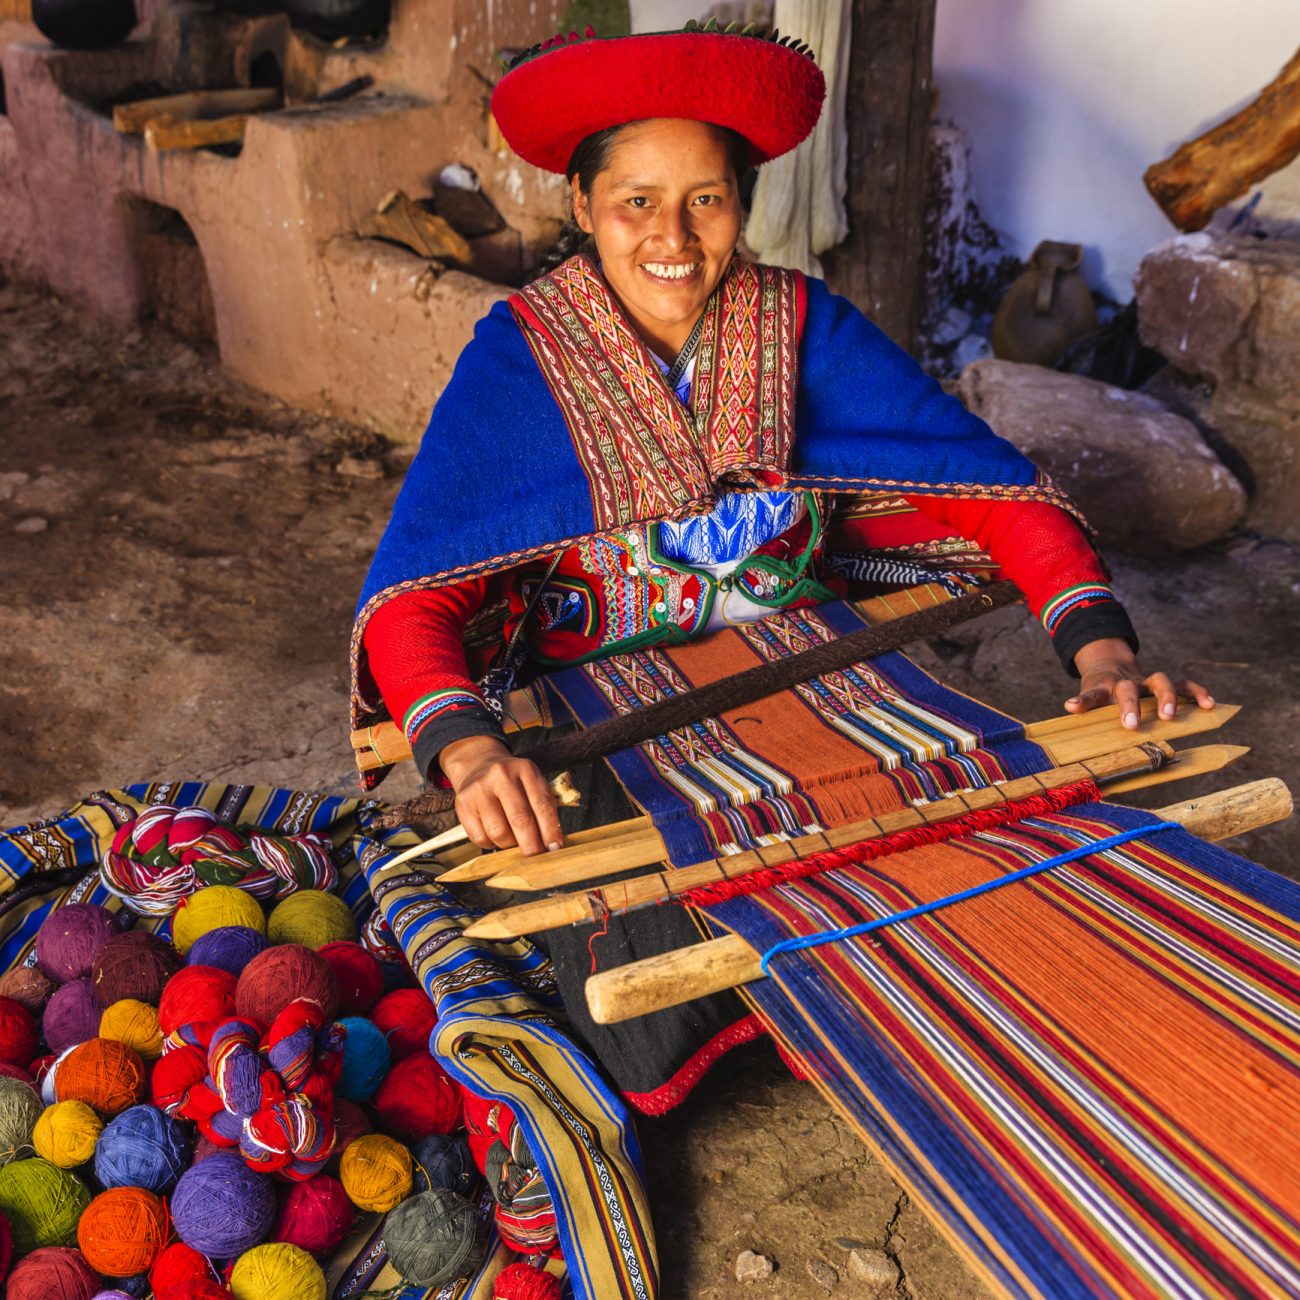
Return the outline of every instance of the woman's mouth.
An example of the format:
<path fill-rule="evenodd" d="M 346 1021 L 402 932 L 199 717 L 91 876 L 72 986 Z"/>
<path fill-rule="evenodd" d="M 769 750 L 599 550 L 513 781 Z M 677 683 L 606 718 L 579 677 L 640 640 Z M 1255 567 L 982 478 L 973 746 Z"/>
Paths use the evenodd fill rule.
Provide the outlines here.
<path fill-rule="evenodd" d="M 682 263 L 678 264 L 663 262 L 648 262 L 640 264 L 641 269 L 652 279 L 663 284 L 680 283 L 690 280 L 699 273 L 702 265 L 698 262 Z"/>

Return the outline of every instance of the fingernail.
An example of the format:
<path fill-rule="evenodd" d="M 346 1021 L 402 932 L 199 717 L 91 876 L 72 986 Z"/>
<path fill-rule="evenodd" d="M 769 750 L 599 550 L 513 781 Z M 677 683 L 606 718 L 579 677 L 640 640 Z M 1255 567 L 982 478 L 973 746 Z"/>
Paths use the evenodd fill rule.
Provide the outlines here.
<path fill-rule="evenodd" d="M 1206 696 L 1205 707 L 1211 708 L 1215 707 L 1215 701 L 1212 697 Z"/>
<path fill-rule="evenodd" d="M 1067 706 L 1076 704 L 1080 703 L 1079 697 L 1072 697 L 1066 701 Z"/>
<path fill-rule="evenodd" d="M 1166 718 L 1170 718 L 1174 717 L 1176 710 L 1174 704 L 1167 704 L 1162 707 L 1161 712 L 1162 716 Z"/>
<path fill-rule="evenodd" d="M 547 844 L 547 851 L 556 851 L 562 848 L 562 845 L 558 842 L 551 842 Z"/>
<path fill-rule="evenodd" d="M 1124 715 L 1124 726 L 1132 728 L 1136 728 L 1139 720 L 1137 713 L 1133 712 L 1129 712 Z"/>

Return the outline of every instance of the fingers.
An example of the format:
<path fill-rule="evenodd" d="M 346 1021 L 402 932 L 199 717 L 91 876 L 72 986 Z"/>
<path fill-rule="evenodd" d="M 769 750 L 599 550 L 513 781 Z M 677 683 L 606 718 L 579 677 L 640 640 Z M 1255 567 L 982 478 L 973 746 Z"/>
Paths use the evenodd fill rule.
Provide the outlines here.
<path fill-rule="evenodd" d="M 1118 708 L 1121 724 L 1127 729 L 1136 729 L 1140 722 L 1139 698 L 1140 688 L 1137 682 L 1123 678 L 1115 684 L 1112 693 L 1113 699 Z"/>
<path fill-rule="evenodd" d="M 1158 716 L 1167 719 L 1173 718 L 1177 710 L 1177 692 L 1171 679 L 1164 672 L 1157 672 L 1144 678 L 1144 685 L 1155 698 Z"/>
<path fill-rule="evenodd" d="M 1206 688 L 1188 679 L 1183 679 L 1177 683 L 1177 690 L 1179 694 L 1192 698 L 1199 707 L 1205 709 L 1211 709 L 1215 707 L 1215 699 Z"/>
<path fill-rule="evenodd" d="M 472 842 L 482 849 L 518 847 L 524 855 L 538 854 L 549 848 L 562 846 L 563 838 L 557 807 L 548 783 L 534 764 L 527 760 L 509 758 L 493 759 L 468 774 L 458 792 L 456 806 L 461 823 Z"/>
<path fill-rule="evenodd" d="M 1110 685 L 1104 685 L 1091 688 L 1083 691 L 1065 702 L 1065 708 L 1072 713 L 1081 713 L 1108 704 L 1112 702 L 1112 689 Z"/>
<path fill-rule="evenodd" d="M 497 798 L 508 820 L 509 832 L 509 842 L 517 844 L 524 856 L 543 852 L 545 844 L 529 797 L 520 779 L 520 774 L 512 772 L 509 780 L 498 789 Z M 510 845 L 499 843 L 499 847 L 507 847 Z"/>
<path fill-rule="evenodd" d="M 530 762 L 525 764 L 521 774 L 521 782 L 529 800 L 534 818 L 546 849 L 556 849 L 563 846 L 564 838 L 560 823 L 557 803 L 549 784 L 536 766 Z"/>
<path fill-rule="evenodd" d="M 469 795 L 457 797 L 455 805 L 457 817 L 469 839 L 476 847 L 486 850 L 495 847 L 485 830 L 476 805 L 477 801 Z"/>

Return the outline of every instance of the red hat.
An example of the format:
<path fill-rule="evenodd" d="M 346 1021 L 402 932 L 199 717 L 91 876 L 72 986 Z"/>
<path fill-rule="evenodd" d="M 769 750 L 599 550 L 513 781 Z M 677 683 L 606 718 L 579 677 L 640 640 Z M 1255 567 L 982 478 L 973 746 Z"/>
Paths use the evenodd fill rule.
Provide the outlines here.
<path fill-rule="evenodd" d="M 547 171 L 564 174 L 576 147 L 587 136 L 607 128 L 652 118 L 675 118 L 712 123 L 735 130 L 750 143 L 750 162 L 756 166 L 796 147 L 815 127 L 825 94 L 825 80 L 807 48 L 791 38 L 753 28 L 718 30 L 714 20 L 703 28 L 692 22 L 679 31 L 600 39 L 588 26 L 585 37 L 573 32 L 532 48 L 514 62 L 493 91 L 491 109 L 504 138 L 521 158 Z"/>

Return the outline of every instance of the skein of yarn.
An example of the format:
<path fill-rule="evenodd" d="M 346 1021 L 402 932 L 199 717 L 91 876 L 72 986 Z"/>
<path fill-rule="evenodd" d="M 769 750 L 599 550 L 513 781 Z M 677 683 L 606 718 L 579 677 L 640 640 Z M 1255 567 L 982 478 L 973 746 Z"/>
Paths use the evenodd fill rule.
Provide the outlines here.
<path fill-rule="evenodd" d="M 214 1280 L 213 1269 L 206 1257 L 183 1242 L 177 1241 L 165 1247 L 149 1270 L 149 1284 L 157 1295 L 172 1290 L 187 1290 L 192 1283 Z"/>
<path fill-rule="evenodd" d="M 45 1009 L 42 1020 L 42 1031 L 49 1049 L 56 1054 L 98 1036 L 102 1010 L 94 995 L 90 979 L 81 977 L 62 985 L 51 997 Z"/>
<path fill-rule="evenodd" d="M 40 1247 L 69 1245 L 75 1240 L 78 1220 L 90 1200 L 89 1191 L 76 1176 L 38 1157 L 13 1161 L 0 1169 L 0 1211 L 9 1222 L 16 1254 L 25 1255 Z"/>
<path fill-rule="evenodd" d="M 437 1014 L 433 1003 L 421 989 L 408 988 L 395 990 L 382 997 L 372 1010 L 370 1019 L 387 1036 L 394 1062 L 417 1052 L 428 1052 L 431 1035 L 437 1023 Z"/>
<path fill-rule="evenodd" d="M 419 1141 L 411 1149 L 413 1167 L 414 1191 L 419 1192 L 433 1188 L 447 1189 L 468 1196 L 479 1177 L 467 1142 L 463 1136 L 433 1134 Z"/>
<path fill-rule="evenodd" d="M 172 978 L 164 989 L 158 1006 L 158 1019 L 162 1034 L 171 1036 L 184 1025 L 209 1025 L 221 1022 L 235 1015 L 236 976 L 218 967 L 189 963 Z"/>
<path fill-rule="evenodd" d="M 237 977 L 251 960 L 270 946 L 265 935 L 258 930 L 247 926 L 224 926 L 211 930 L 198 937 L 187 956 L 187 964 L 209 966 L 224 970 Z"/>
<path fill-rule="evenodd" d="M 202 935 L 218 928 L 245 927 L 265 932 L 266 922 L 260 905 L 253 896 L 235 887 L 226 885 L 211 885 L 196 891 L 180 901 L 172 917 L 172 936 L 175 947 L 183 955 L 187 954 L 197 939 Z"/>
<path fill-rule="evenodd" d="M 316 952 L 299 944 L 285 944 L 270 948 L 249 962 L 236 983 L 236 1009 L 239 1017 L 268 1025 L 293 1001 L 303 998 L 318 1003 L 327 1019 L 333 1019 L 338 1010 L 338 985 L 331 968 Z"/>
<path fill-rule="evenodd" d="M 340 1177 L 343 1187 L 351 1201 L 361 1209 L 377 1212 L 386 1212 L 400 1203 L 410 1192 L 413 1180 L 411 1156 L 407 1149 L 392 1139 L 378 1133 L 356 1139 L 344 1153 L 340 1165 Z"/>
<path fill-rule="evenodd" d="M 73 1048 L 56 1066 L 54 1082 L 56 1100 L 81 1100 L 104 1116 L 111 1117 L 139 1102 L 144 1095 L 146 1072 L 140 1057 L 120 1042 L 110 1039 L 94 1038 Z"/>
<path fill-rule="evenodd" d="M 339 987 L 340 1009 L 343 1015 L 364 1015 L 374 1006 L 384 993 L 384 975 L 379 961 L 357 942 L 339 941 L 326 944 L 318 949 L 319 954 L 333 970 Z"/>
<path fill-rule="evenodd" d="M 34 1151 L 32 1140 L 35 1126 L 43 1110 L 40 1097 L 32 1086 L 19 1080 L 3 1077 L 0 1081 L 0 1167 L 14 1160 L 31 1156 Z"/>
<path fill-rule="evenodd" d="M 275 906 L 267 922 L 267 935 L 272 944 L 298 943 L 315 950 L 332 943 L 355 940 L 357 933 L 355 920 L 346 903 L 337 894 L 315 891 L 303 891 L 289 896 Z"/>
<path fill-rule="evenodd" d="M 254 1247 L 237 1260 L 230 1274 L 230 1288 L 236 1300 L 326 1300 L 326 1279 L 320 1267 L 307 1252 L 294 1245 L 282 1243 L 272 1243 Z"/>
<path fill-rule="evenodd" d="M 162 1055 L 163 1041 L 158 1010 L 146 1003 L 136 999 L 126 998 L 111 1004 L 103 1013 L 99 1023 L 98 1037 L 119 1041 L 149 1062 Z"/>
<path fill-rule="evenodd" d="M 113 1278 L 127 1278 L 146 1271 L 153 1265 L 167 1242 L 169 1226 L 166 1208 L 160 1198 L 138 1187 L 115 1187 L 103 1192 L 92 1200 L 81 1216 L 77 1231 L 78 1244 L 86 1260 L 97 1272 Z"/>
<path fill-rule="evenodd" d="M 173 1224 L 181 1240 L 203 1255 L 219 1259 L 235 1257 L 263 1241 L 271 1230 L 276 1214 L 276 1199 L 273 1185 L 268 1177 L 249 1168 L 240 1155 L 224 1150 L 190 1168 L 179 1180 L 171 1201 Z"/>
<path fill-rule="evenodd" d="M 54 908 L 42 923 L 36 935 L 35 948 L 37 962 L 52 979 L 60 983 L 88 976 L 91 971 L 94 956 L 105 943 L 123 931 L 115 915 L 99 905 L 91 903 L 79 903 Z"/>
<path fill-rule="evenodd" d="M 12 998 L 23 1004 L 34 1017 L 39 1017 L 58 984 L 37 966 L 23 965 L 12 969 L 0 976 L 0 996 Z"/>
<path fill-rule="evenodd" d="M 389 1262 L 406 1282 L 426 1287 L 440 1286 L 468 1273 L 482 1257 L 485 1241 L 485 1227 L 471 1202 L 445 1189 L 432 1189 L 405 1200 L 390 1212 L 384 1224 L 384 1241 L 389 1253 Z"/>
<path fill-rule="evenodd" d="M 414 1141 L 434 1133 L 448 1134 L 459 1125 L 461 1113 L 461 1092 L 428 1052 L 419 1052 L 406 1057 L 391 1068 L 374 1096 L 374 1107 L 382 1127 L 403 1140 Z"/>
<path fill-rule="evenodd" d="M 135 999 L 156 1006 L 167 982 L 180 968 L 180 961 L 173 947 L 147 931 L 128 931 L 109 940 L 96 953 L 92 966 L 91 980 L 99 1006 L 105 1009 L 121 999 Z"/>
<path fill-rule="evenodd" d="M 353 1207 L 342 1185 L 329 1175 L 320 1174 L 310 1179 L 291 1186 L 283 1198 L 278 1219 L 271 1235 L 273 1241 L 294 1245 L 315 1256 L 327 1256 L 340 1245 L 352 1224 L 354 1212 Z"/>
<path fill-rule="evenodd" d="M 559 1278 L 521 1261 L 514 1261 L 506 1266 L 493 1282 L 493 1300 L 561 1300 L 562 1286 Z"/>
<path fill-rule="evenodd" d="M 93 1109 L 79 1101 L 63 1101 L 43 1110 L 36 1122 L 32 1136 L 32 1142 L 37 1154 L 60 1168 L 71 1169 L 84 1164 L 94 1155 L 96 1146 L 104 1127 L 103 1122 Z"/>
<path fill-rule="evenodd" d="M 22 1066 L 28 1065 L 37 1054 L 38 1044 L 36 1025 L 32 1015 L 22 1003 L 12 998 L 0 997 L 0 1062 Z"/>
<path fill-rule="evenodd" d="M 344 1034 L 342 1067 L 336 1087 L 338 1093 L 352 1101 L 365 1101 L 374 1095 L 389 1070 L 391 1058 L 388 1043 L 381 1031 L 368 1020 L 360 1017 L 347 1017 L 334 1023 Z"/>
<path fill-rule="evenodd" d="M 106 1188 L 133 1186 L 158 1194 L 169 1193 L 189 1165 L 191 1152 L 190 1138 L 185 1125 L 150 1104 L 130 1106 L 104 1128 L 94 1155 L 94 1171 L 97 1181 Z"/>
<path fill-rule="evenodd" d="M 65 1247 L 46 1247 L 36 1250 L 18 1262 L 9 1276 L 5 1292 L 6 1300 L 90 1300 L 100 1290 L 99 1278 L 77 1250 Z"/>

